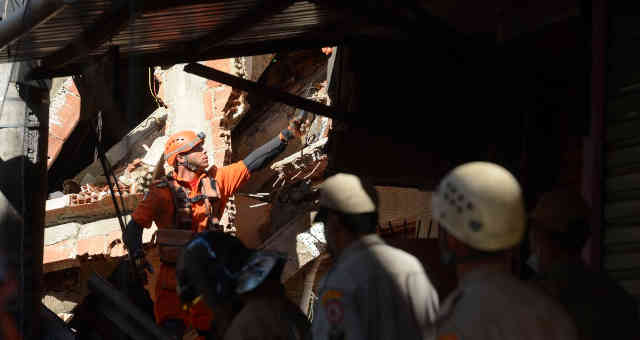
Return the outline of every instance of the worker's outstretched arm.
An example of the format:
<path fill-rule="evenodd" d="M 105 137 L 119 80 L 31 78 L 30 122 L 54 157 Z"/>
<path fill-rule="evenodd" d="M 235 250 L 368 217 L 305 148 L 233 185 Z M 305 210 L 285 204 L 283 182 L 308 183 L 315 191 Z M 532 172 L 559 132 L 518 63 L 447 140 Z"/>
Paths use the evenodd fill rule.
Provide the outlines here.
<path fill-rule="evenodd" d="M 272 139 L 249 154 L 243 161 L 250 173 L 263 168 L 282 152 L 284 151 L 289 140 L 302 135 L 300 129 L 307 117 L 307 115 L 303 110 L 290 120 L 287 128 L 283 130 L 280 134 Z"/>
<path fill-rule="evenodd" d="M 263 168 L 282 152 L 285 150 L 288 141 L 294 137 L 293 133 L 288 129 L 284 129 L 280 134 L 256 149 L 244 158 L 243 162 L 249 171 L 250 173 Z"/>

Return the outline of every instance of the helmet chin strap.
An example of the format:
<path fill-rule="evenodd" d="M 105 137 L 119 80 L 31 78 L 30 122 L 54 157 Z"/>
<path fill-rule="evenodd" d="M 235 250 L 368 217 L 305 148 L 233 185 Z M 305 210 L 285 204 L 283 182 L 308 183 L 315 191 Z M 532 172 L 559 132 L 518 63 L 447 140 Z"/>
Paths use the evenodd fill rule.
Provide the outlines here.
<path fill-rule="evenodd" d="M 190 162 L 187 157 L 185 157 L 185 161 L 178 164 L 179 165 L 183 166 L 193 172 L 201 172 L 205 169 L 203 169 Z"/>

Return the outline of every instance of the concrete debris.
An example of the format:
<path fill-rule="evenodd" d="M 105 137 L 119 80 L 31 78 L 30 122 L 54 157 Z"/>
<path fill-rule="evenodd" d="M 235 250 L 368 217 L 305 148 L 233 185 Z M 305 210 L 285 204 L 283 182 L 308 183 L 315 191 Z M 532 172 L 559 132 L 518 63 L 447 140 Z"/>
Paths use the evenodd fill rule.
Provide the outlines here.
<path fill-rule="evenodd" d="M 70 196 L 66 195 L 64 195 L 59 197 L 48 199 L 46 202 L 45 210 L 47 211 L 66 207 L 70 205 Z"/>
<path fill-rule="evenodd" d="M 129 193 L 134 194 L 147 192 L 152 180 L 153 172 L 156 167 L 145 164 L 141 159 L 136 159 L 127 166 L 123 174 L 117 178 L 120 182 L 129 187 Z"/>
<path fill-rule="evenodd" d="M 54 192 L 49 194 L 49 199 L 53 199 L 63 197 L 66 195 L 62 192 L 60 191 L 56 191 Z"/>
<path fill-rule="evenodd" d="M 78 185 L 72 192 L 63 196 L 47 200 L 46 205 L 46 211 L 54 210 L 72 206 L 94 203 L 110 196 L 109 191 L 109 187 L 106 185 L 94 185 L 86 183 L 88 184 Z M 129 186 L 125 185 L 121 185 L 122 194 L 125 196 L 129 194 Z M 73 183 L 77 185 L 74 181 L 70 181 L 66 183 Z M 116 192 L 116 196 L 120 196 L 117 191 Z"/>
<path fill-rule="evenodd" d="M 110 164 L 114 169 L 118 169 L 129 164 L 133 159 L 146 157 L 147 152 L 143 145 L 149 145 L 157 138 L 163 135 L 168 115 L 168 111 L 161 106 L 116 144 L 107 151 L 105 155 Z M 91 181 L 92 177 L 97 179 L 104 174 L 100 161 L 96 160 L 90 165 L 75 176 L 74 181 L 81 184 L 99 184 Z"/>
<path fill-rule="evenodd" d="M 45 229 L 43 260 L 43 271 L 47 273 L 80 266 L 82 261 L 94 257 L 117 258 L 124 256 L 127 252 L 122 241 L 122 232 L 117 218 L 108 218 L 85 224 L 75 223 L 68 223 Z M 142 240 L 145 246 L 152 246 L 155 242 L 155 232 L 157 228 L 154 223 L 150 228 L 144 228 Z M 125 216 L 125 222 L 131 219 Z"/>
<path fill-rule="evenodd" d="M 285 282 L 289 279 L 299 270 L 305 265 L 326 251 L 326 243 L 322 241 L 325 237 L 320 235 L 318 230 L 319 226 L 312 226 L 310 222 L 313 215 L 309 213 L 310 209 L 294 218 L 270 237 L 264 243 L 260 248 L 288 253 L 287 260 L 280 281 Z"/>
<path fill-rule="evenodd" d="M 160 160 L 164 151 L 164 147 L 169 136 L 162 136 L 155 139 L 151 145 L 146 151 L 147 151 L 142 161 L 145 164 L 149 166 L 155 167 Z M 142 145 L 145 146 L 147 145 Z"/>
<path fill-rule="evenodd" d="M 69 313 L 61 313 L 56 315 L 66 323 L 73 317 L 73 314 Z"/>
<path fill-rule="evenodd" d="M 45 227 L 53 226 L 71 222 L 86 223 L 116 216 L 115 209 L 109 193 L 100 200 L 93 201 L 89 200 L 88 203 L 84 195 L 84 203 L 72 205 L 70 203 L 62 207 L 58 207 L 54 209 L 47 209 L 45 217 Z M 135 206 L 142 200 L 144 194 L 126 194 L 122 196 L 125 204 L 123 213 L 130 213 Z M 119 196 L 116 195 L 119 204 L 120 202 Z M 71 195 L 68 194 L 69 200 Z"/>
<path fill-rule="evenodd" d="M 326 167 L 327 160 L 326 145 L 328 138 L 324 137 L 316 142 L 293 154 L 271 165 L 271 169 L 278 173 L 278 178 L 289 182 L 320 177 Z"/>

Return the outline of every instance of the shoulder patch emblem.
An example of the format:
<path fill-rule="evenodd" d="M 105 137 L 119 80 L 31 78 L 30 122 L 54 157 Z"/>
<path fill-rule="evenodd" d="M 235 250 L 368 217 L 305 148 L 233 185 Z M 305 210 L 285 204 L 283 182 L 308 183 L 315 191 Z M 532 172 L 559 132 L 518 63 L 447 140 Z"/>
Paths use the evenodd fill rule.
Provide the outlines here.
<path fill-rule="evenodd" d="M 342 323 L 344 315 L 344 309 L 342 301 L 343 293 L 337 290 L 328 290 L 323 294 L 321 298 L 322 304 L 325 309 L 327 319 L 331 325 L 336 325 Z"/>
<path fill-rule="evenodd" d="M 341 300 L 331 300 L 325 304 L 325 308 L 327 319 L 331 324 L 338 324 L 342 323 L 344 315 L 344 309 Z"/>

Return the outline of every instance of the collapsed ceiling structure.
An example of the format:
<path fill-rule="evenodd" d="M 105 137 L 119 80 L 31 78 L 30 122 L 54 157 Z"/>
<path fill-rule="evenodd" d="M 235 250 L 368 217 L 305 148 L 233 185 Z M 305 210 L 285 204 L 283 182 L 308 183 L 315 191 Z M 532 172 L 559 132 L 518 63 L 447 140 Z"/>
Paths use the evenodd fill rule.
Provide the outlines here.
<path fill-rule="evenodd" d="M 531 204 L 539 193 L 557 182 L 579 182 L 583 160 L 572 149 L 587 132 L 587 90 L 580 85 L 588 82 L 588 29 L 585 24 L 592 8 L 579 1 L 546 1 L 522 4 L 498 1 L 480 4 L 470 1 L 411 1 L 400 6 L 384 1 L 367 2 L 256 0 L 176 1 L 166 0 L 153 2 L 33 0 L 7 14 L 0 23 L 0 61 L 34 60 L 14 81 L 37 87 L 35 80 L 74 75 L 75 90 L 69 85 L 63 93 L 72 103 L 82 98 L 77 127 L 72 128 L 50 162 L 49 187 L 58 191 L 74 176 L 78 203 L 96 204 L 93 199 L 104 195 L 84 178 L 100 177 L 90 170 L 96 137 L 96 118 L 101 110 L 103 144 L 117 154 L 123 181 L 135 201 L 153 162 L 143 159 L 154 150 L 155 140 L 181 125 L 175 112 L 145 135 L 131 134 L 154 110 L 175 109 L 177 101 L 168 97 L 175 91 L 158 88 L 183 78 L 188 85 L 204 89 L 198 98 L 204 100 L 203 117 L 212 140 L 234 147 L 220 151 L 214 158 L 222 162 L 240 159 L 279 129 L 292 109 L 273 100 L 317 114 L 313 137 L 293 144 L 268 171 L 258 173 L 236 199 L 237 210 L 252 209 L 258 217 L 254 235 L 243 235 L 242 227 L 234 231 L 257 247 L 265 244 L 300 255 L 289 263 L 288 275 L 299 282 L 304 264 L 311 263 L 322 247 L 308 221 L 310 208 L 293 210 L 312 182 L 336 171 L 348 171 L 364 175 L 380 186 L 396 186 L 418 188 L 392 197 L 429 204 L 425 193 L 432 189 L 442 174 L 456 164 L 473 159 L 488 159 L 501 163 L 519 175 Z M 100 228 L 86 225 L 69 227 L 84 236 L 98 228 L 103 251 L 114 240 Z M 423 233 L 420 221 L 394 221 L 388 231 L 412 225 L 413 233 Z M 221 58 L 233 58 L 232 64 L 245 64 L 244 73 L 220 64 Z M 207 60 L 204 64 L 182 66 L 191 79 L 175 71 L 172 65 Z M 320 47 L 340 45 L 329 59 L 320 52 Z M 137 150 L 138 156 L 118 151 L 118 143 L 124 140 L 123 148 Z M 309 95 L 310 84 L 326 93 L 325 97 Z M 244 218 L 237 213 L 225 221 L 242 225 Z M 258 56 L 273 53 L 276 57 L 266 62 Z M 252 56 L 257 62 L 238 61 L 240 56 Z M 215 117 L 215 111 L 224 112 L 222 121 Z M 253 77 L 248 68 L 261 69 Z"/>

